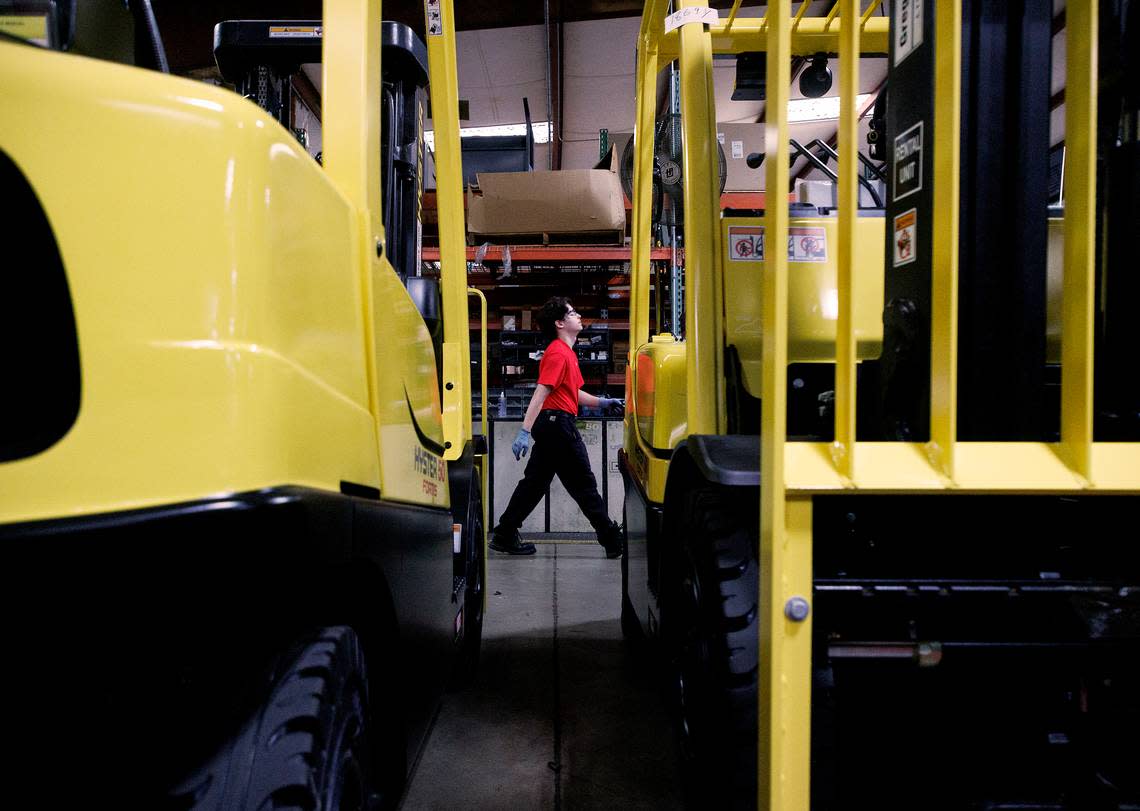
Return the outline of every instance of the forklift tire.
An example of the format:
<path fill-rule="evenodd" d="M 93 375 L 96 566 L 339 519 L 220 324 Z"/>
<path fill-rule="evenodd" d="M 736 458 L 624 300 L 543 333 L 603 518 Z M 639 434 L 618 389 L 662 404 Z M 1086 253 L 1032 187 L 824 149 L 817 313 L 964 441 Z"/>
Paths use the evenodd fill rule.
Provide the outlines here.
<path fill-rule="evenodd" d="M 473 683 L 477 673 L 480 657 L 484 610 L 485 537 L 481 496 L 481 479 L 476 471 L 472 476 L 471 493 L 468 515 L 465 524 L 469 529 L 464 545 L 466 563 L 465 568 L 466 584 L 464 598 L 463 621 L 463 636 L 459 656 L 450 684 L 451 689 L 459 689 Z"/>
<path fill-rule="evenodd" d="M 754 809 L 757 793 L 758 566 L 756 557 L 759 507 L 755 498 L 742 498 L 740 492 L 704 486 L 688 495 L 677 552 L 671 563 L 663 630 L 672 672 L 672 692 L 678 719 L 686 794 L 702 806 L 711 799 L 717 808 Z"/>
<path fill-rule="evenodd" d="M 371 809 L 394 807 L 403 783 L 403 764 L 384 763 L 385 770 L 393 772 L 395 783 L 383 788 L 376 782 L 365 661 L 355 632 L 346 626 L 324 628 L 297 656 L 275 682 L 267 700 L 256 715 L 207 768 L 182 785 L 173 798 L 180 807 L 195 809 L 238 809 L 256 811 L 267 809 Z"/>

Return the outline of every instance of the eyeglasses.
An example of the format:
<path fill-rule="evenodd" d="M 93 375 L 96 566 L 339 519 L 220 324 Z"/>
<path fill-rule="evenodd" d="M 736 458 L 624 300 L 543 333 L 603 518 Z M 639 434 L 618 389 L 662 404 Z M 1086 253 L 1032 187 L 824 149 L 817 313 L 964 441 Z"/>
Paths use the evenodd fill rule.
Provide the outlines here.
<path fill-rule="evenodd" d="M 573 316 L 577 316 L 582 317 L 579 315 L 581 314 L 576 311 L 572 309 L 571 309 L 566 312 L 566 317 Z"/>

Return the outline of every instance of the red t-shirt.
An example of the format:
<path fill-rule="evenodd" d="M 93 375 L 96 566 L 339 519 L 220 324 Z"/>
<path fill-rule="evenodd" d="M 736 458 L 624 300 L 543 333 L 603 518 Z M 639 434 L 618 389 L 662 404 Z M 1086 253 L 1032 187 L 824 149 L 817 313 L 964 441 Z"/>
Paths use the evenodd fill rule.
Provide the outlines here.
<path fill-rule="evenodd" d="M 576 415 L 578 411 L 578 394 L 584 382 L 579 367 L 576 353 L 560 339 L 555 339 L 546 349 L 539 366 L 538 383 L 553 388 L 543 404 L 543 410 L 562 410 Z"/>

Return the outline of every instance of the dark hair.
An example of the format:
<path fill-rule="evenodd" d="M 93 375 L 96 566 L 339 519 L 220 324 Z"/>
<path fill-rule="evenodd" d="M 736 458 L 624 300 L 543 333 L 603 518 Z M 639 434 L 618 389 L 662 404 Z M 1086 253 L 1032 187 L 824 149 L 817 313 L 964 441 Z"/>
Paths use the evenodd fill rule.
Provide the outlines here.
<path fill-rule="evenodd" d="M 558 337 L 555 322 L 566 318 L 567 314 L 572 308 L 570 301 L 567 297 L 559 296 L 553 296 L 542 307 L 537 316 L 538 324 L 545 338 L 552 341 Z"/>

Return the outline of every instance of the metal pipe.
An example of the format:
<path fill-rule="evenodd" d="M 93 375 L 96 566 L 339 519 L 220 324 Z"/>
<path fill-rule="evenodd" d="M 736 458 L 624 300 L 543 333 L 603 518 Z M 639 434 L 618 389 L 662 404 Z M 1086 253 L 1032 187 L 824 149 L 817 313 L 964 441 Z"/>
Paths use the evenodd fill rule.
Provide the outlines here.
<path fill-rule="evenodd" d="M 873 1 L 861 17 L 861 25 L 865 25 L 874 12 L 881 4 L 881 0 L 873 0 Z"/>
<path fill-rule="evenodd" d="M 481 373 L 480 379 L 481 426 L 483 436 L 488 438 L 488 412 L 487 387 L 488 377 L 487 368 L 488 346 L 488 306 L 486 297 L 481 291 L 473 287 L 468 287 L 468 296 L 477 296 L 480 301 L 480 369 Z"/>
<path fill-rule="evenodd" d="M 793 32 L 798 26 L 810 5 L 811 0 L 803 0 L 793 20 L 792 28 Z"/>
<path fill-rule="evenodd" d="M 549 0 L 543 0 L 545 35 L 546 75 L 546 97 L 548 140 L 548 171 L 553 169 L 553 158 L 554 146 L 553 142 L 555 135 L 553 131 L 553 112 L 552 89 L 553 84 L 550 39 L 551 33 Z"/>
<path fill-rule="evenodd" d="M 731 29 L 732 26 L 735 20 L 743 0 L 735 0 L 730 12 L 730 14 L 726 23 L 726 30 Z"/>

